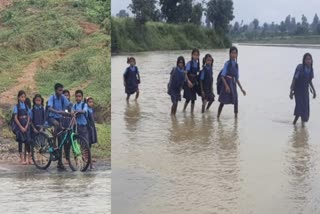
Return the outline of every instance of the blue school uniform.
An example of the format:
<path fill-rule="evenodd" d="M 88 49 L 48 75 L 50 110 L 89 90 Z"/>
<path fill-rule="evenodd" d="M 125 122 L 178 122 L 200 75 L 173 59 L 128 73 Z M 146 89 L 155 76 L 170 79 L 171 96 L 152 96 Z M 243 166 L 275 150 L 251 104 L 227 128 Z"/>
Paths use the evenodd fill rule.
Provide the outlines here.
<path fill-rule="evenodd" d="M 48 107 L 50 107 L 54 109 L 59 111 L 63 111 L 69 108 L 70 103 L 67 98 L 63 95 L 60 96 L 62 97 L 58 97 L 55 95 L 51 95 L 48 101 Z M 58 120 L 63 116 L 61 115 L 53 112 L 49 112 L 49 118 L 53 118 Z"/>
<path fill-rule="evenodd" d="M 230 93 L 227 93 L 224 84 L 222 86 L 221 91 L 219 97 L 219 102 L 223 104 L 232 104 L 237 105 L 238 103 L 237 83 L 237 81 L 239 78 L 239 71 L 237 62 L 233 60 L 230 60 L 225 63 L 221 76 L 224 77 L 230 89 Z"/>
<path fill-rule="evenodd" d="M 94 112 L 92 108 L 88 107 L 88 124 L 89 144 L 91 145 L 97 143 L 97 132 L 94 119 Z"/>
<path fill-rule="evenodd" d="M 44 107 L 40 105 L 41 106 L 34 105 L 31 111 L 30 117 L 32 122 L 32 123 L 37 130 L 41 130 L 40 129 L 39 127 L 36 126 L 39 126 L 44 125 L 46 121 L 45 120 L 45 111 Z"/>
<path fill-rule="evenodd" d="M 187 100 L 195 101 L 197 98 L 196 94 L 197 80 L 197 75 L 200 69 L 199 65 L 197 61 L 191 60 L 193 61 L 188 62 L 186 66 L 187 74 L 188 78 L 191 82 L 193 84 L 193 88 L 189 88 L 188 83 L 187 81 L 184 85 L 184 92 L 183 97 Z"/>
<path fill-rule="evenodd" d="M 202 98 L 205 99 L 210 102 L 213 102 L 215 96 L 213 92 L 213 71 L 212 66 L 206 65 L 200 73 L 200 79 L 202 82 L 203 90 L 205 95 L 206 96 Z"/>
<path fill-rule="evenodd" d="M 295 105 L 294 115 L 297 116 L 301 116 L 302 121 L 307 122 L 309 119 L 310 112 L 309 97 L 309 85 L 314 77 L 313 69 L 309 68 L 306 67 L 301 64 L 297 66 L 294 77 L 295 79 L 294 92 L 296 107 Z"/>
<path fill-rule="evenodd" d="M 180 67 L 176 67 L 174 68 L 173 68 L 170 75 L 171 75 L 171 77 L 169 89 L 169 95 L 171 96 L 171 100 L 173 104 L 177 104 L 180 100 L 181 102 L 181 90 L 184 85 L 186 79 L 184 69 L 178 68 Z"/>
<path fill-rule="evenodd" d="M 75 111 L 84 111 L 84 113 L 78 114 L 76 119 L 77 121 L 77 130 L 78 134 L 84 138 L 88 141 L 89 141 L 88 129 L 87 124 L 88 126 L 88 119 L 87 121 L 88 115 L 88 107 L 86 103 L 81 102 L 79 103 L 74 104 L 73 109 Z"/>
<path fill-rule="evenodd" d="M 125 87 L 125 93 L 129 95 L 136 93 L 137 89 L 138 91 L 138 86 L 140 83 L 140 77 L 138 68 L 135 66 L 129 66 L 125 71 L 123 77 L 124 75 Z"/>
<path fill-rule="evenodd" d="M 30 111 L 27 106 L 23 102 L 19 102 L 14 108 L 13 113 L 18 116 L 18 119 L 21 125 L 24 127 L 26 126 L 30 117 Z M 17 142 L 22 143 L 30 143 L 31 139 L 30 128 L 30 126 L 28 126 L 27 132 L 23 133 L 21 132 L 20 128 L 16 130 L 16 138 Z"/>

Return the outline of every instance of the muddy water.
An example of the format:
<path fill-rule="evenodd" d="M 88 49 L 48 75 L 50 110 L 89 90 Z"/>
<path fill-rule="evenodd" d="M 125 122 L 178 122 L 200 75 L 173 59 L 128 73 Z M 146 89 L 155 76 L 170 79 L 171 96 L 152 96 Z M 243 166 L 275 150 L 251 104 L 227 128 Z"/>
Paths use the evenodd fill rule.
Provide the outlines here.
<path fill-rule="evenodd" d="M 107 214 L 111 213 L 111 189 L 111 174 L 110 167 L 103 166 L 99 166 L 97 171 L 93 171 L 84 173 L 58 172 L 53 167 L 47 172 L 42 172 L 31 166 L 10 165 L 2 163 L 0 169 L 0 203 L 2 204 L 1 213 L 47 213 L 62 214 L 66 213 L 71 214 L 85 213 L 96 214 Z"/>
<path fill-rule="evenodd" d="M 112 162 L 113 166 L 112 179 L 112 213 L 165 213 L 176 214 L 185 213 L 189 214 L 200 213 L 245 213 L 320 213 L 320 133 L 318 129 L 320 125 L 320 99 L 311 100 L 311 121 L 303 128 L 300 124 L 296 127 L 292 126 L 294 102 L 288 98 L 290 84 L 296 65 L 302 61 L 302 55 L 306 52 L 311 52 L 314 58 L 315 76 L 314 86 L 320 91 L 319 63 L 320 50 L 302 48 L 239 46 L 239 55 L 240 79 L 247 92 L 247 97 L 239 96 L 239 120 L 234 119 L 232 106 L 226 106 L 219 122 L 216 118 L 218 103 L 214 103 L 211 110 L 202 116 L 200 112 L 201 101 L 196 102 L 196 112 L 193 117 L 189 112 L 182 113 L 182 103 L 178 106 L 177 120 L 169 116 L 171 101 L 165 90 L 171 68 L 180 54 L 189 59 L 190 52 L 152 52 L 135 54 L 141 73 L 141 99 L 137 102 L 131 101 L 127 106 L 122 81 L 122 74 L 126 66 L 126 56 L 113 56 L 112 61 Z M 215 59 L 214 70 L 215 78 L 228 57 L 228 50 L 202 51 L 201 54 L 212 53 Z"/>

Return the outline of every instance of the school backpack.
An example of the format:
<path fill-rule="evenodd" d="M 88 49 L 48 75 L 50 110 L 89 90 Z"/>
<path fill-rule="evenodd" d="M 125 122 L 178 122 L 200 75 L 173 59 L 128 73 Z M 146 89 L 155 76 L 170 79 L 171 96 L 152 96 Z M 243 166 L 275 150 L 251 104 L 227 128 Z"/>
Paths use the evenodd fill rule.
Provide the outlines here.
<path fill-rule="evenodd" d="M 19 131 L 19 127 L 15 120 L 15 115 L 12 111 L 10 122 L 10 126 L 11 130 L 14 134 L 17 134 L 17 131 Z M 18 117 L 19 119 L 20 104 L 18 104 L 16 105 L 18 112 Z"/>
<path fill-rule="evenodd" d="M 175 67 L 173 67 L 170 74 L 170 78 L 168 83 L 167 86 L 167 94 L 171 96 L 170 92 L 170 88 L 172 83 L 172 80 L 174 76 L 175 72 Z"/>
<path fill-rule="evenodd" d="M 222 76 L 223 68 L 219 73 L 217 79 L 217 94 L 220 95 L 222 88 L 224 85 L 223 81 L 222 80 Z M 228 61 L 227 73 L 228 73 L 232 65 L 233 64 L 229 61 L 231 60 Z"/>

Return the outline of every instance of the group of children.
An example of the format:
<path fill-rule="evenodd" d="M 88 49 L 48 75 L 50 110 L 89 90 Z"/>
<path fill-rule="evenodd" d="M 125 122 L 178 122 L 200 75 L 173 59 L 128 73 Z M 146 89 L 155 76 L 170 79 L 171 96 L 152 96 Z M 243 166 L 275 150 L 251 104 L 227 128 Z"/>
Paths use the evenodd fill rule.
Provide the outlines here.
<path fill-rule="evenodd" d="M 75 103 L 73 104 L 70 99 L 70 92 L 63 89 L 63 85 L 59 83 L 54 85 L 55 93 L 51 95 L 45 107 L 44 103 L 44 99 L 40 94 L 36 94 L 33 99 L 33 103 L 31 105 L 31 100 L 26 95 L 25 91 L 19 91 L 18 96 L 18 101 L 13 110 L 13 130 L 16 136 L 16 140 L 18 143 L 20 157 L 22 165 L 32 164 L 31 156 L 30 152 L 31 148 L 31 143 L 34 136 L 41 130 L 41 126 L 45 125 L 54 126 L 54 130 L 57 134 L 62 128 L 68 128 L 71 120 L 69 112 L 78 112 L 76 120 L 77 120 L 77 130 L 78 134 L 85 138 L 91 147 L 91 145 L 97 143 L 97 133 L 94 120 L 94 99 L 91 97 L 87 97 L 83 100 L 83 91 L 78 89 L 75 93 Z M 58 163 L 58 169 L 65 169 L 62 160 L 62 155 L 61 154 Z M 22 148 L 24 143 L 25 149 L 24 154 Z M 91 168 L 95 168 L 94 167 L 91 163 Z"/>
<path fill-rule="evenodd" d="M 213 67 L 214 59 L 210 54 L 206 54 L 203 59 L 202 69 L 200 66 L 200 50 L 194 49 L 191 54 L 191 59 L 186 65 L 184 57 L 178 57 L 176 67 L 173 68 L 170 74 L 170 79 L 167 88 L 167 92 L 170 96 L 172 102 L 171 115 L 175 116 L 177 111 L 178 103 L 181 99 L 181 92 L 183 89 L 183 98 L 186 100 L 182 111 L 185 111 L 191 101 L 191 112 L 194 112 L 195 101 L 197 100 L 197 96 L 201 97 L 202 101 L 202 113 L 209 109 L 215 100 L 214 88 Z M 232 46 L 229 51 L 229 59 L 224 65 L 217 78 L 216 89 L 219 96 L 218 100 L 220 103 L 217 116 L 219 120 L 224 105 L 233 104 L 235 117 L 238 115 L 238 95 L 237 88 L 238 86 L 245 97 L 246 93 L 241 84 L 239 78 L 239 67 L 237 62 L 238 54 L 238 49 Z M 316 92 L 312 83 L 313 75 L 313 63 L 311 54 L 306 53 L 303 58 L 303 63 L 298 65 L 292 83 L 290 91 L 290 98 L 295 97 L 296 105 L 294 113 L 295 117 L 293 123 L 295 124 L 301 116 L 302 123 L 309 121 L 309 87 L 314 99 L 316 96 Z M 129 57 L 127 61 L 130 65 L 126 70 L 123 76 L 125 89 L 128 101 L 131 95 L 136 93 L 136 100 L 139 96 L 139 85 L 141 81 L 135 58 Z"/>

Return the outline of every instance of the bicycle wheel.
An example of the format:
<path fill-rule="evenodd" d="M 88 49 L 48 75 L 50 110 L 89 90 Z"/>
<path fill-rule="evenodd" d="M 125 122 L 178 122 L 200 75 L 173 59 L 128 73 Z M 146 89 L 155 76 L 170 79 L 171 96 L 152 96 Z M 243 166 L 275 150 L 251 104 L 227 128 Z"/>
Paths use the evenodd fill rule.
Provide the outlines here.
<path fill-rule="evenodd" d="M 31 146 L 31 151 L 32 159 L 36 167 L 43 170 L 47 169 L 50 166 L 51 162 L 51 154 L 49 151 L 50 146 L 52 143 L 52 139 L 48 138 L 50 137 L 44 133 L 40 132 L 34 137 Z"/>
<path fill-rule="evenodd" d="M 89 145 L 86 139 L 81 136 L 77 135 L 73 135 L 73 145 L 71 141 L 67 147 L 67 151 L 68 153 L 67 158 L 70 168 L 74 171 L 81 171 L 83 172 L 87 170 L 91 162 L 91 153 Z"/>

